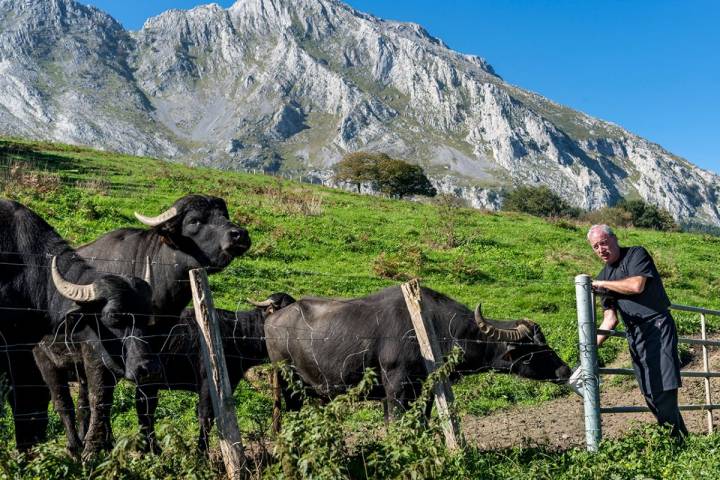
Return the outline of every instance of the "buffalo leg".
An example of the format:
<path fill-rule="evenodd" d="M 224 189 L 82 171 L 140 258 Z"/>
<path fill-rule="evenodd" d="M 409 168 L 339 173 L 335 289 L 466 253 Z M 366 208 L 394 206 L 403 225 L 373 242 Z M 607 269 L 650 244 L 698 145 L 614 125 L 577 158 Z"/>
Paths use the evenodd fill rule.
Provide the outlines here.
<path fill-rule="evenodd" d="M 48 407 L 50 400 L 50 392 L 42 377 L 41 373 L 35 363 L 31 350 L 22 350 L 9 353 L 9 378 L 12 388 L 10 398 L 10 403 L 14 416 L 16 444 L 19 451 L 26 451 L 47 439 L 48 412 Z"/>
<path fill-rule="evenodd" d="M 65 430 L 67 441 L 67 450 L 73 457 L 77 457 L 80 453 L 82 449 L 82 442 L 77 433 L 75 419 L 75 410 L 69 386 L 65 372 L 55 367 L 50 358 L 41 347 L 36 347 L 33 351 L 36 363 L 40 371 L 45 382 L 49 387 L 51 396 L 55 409 L 60 417 Z"/>
<path fill-rule="evenodd" d="M 303 402 L 301 396 L 290 388 L 288 384 L 282 376 L 278 374 L 278 379 L 282 395 L 285 401 L 286 409 L 289 411 L 298 411 L 303 407 Z"/>
<path fill-rule="evenodd" d="M 434 403 L 434 394 L 431 393 L 426 403 L 424 411 L 424 417 L 426 421 L 430 420 Z"/>
<path fill-rule="evenodd" d="M 408 404 L 407 392 L 403 385 L 404 377 L 404 372 L 397 370 L 391 370 L 384 373 L 382 380 L 383 385 L 386 394 L 384 411 L 386 422 L 397 420 L 407 408 Z"/>
<path fill-rule="evenodd" d="M 99 362 L 85 354 L 84 359 L 89 397 L 90 411 L 90 418 L 89 427 L 84 440 L 85 444 L 82 456 L 83 460 L 90 460 L 98 451 L 111 448 L 113 442 L 110 422 L 114 388 L 116 384 L 116 377 Z"/>
<path fill-rule="evenodd" d="M 84 368 L 81 367 L 77 369 L 78 390 L 77 411 L 78 435 L 83 442 L 89 428 L 90 416 L 90 407 L 88 395 L 87 379 L 85 373 Z"/>
<path fill-rule="evenodd" d="M 145 449 L 150 450 L 156 453 L 159 451 L 155 436 L 155 414 L 158 404 L 158 392 L 157 388 L 151 387 L 136 387 L 136 410 L 140 426 L 140 430 L 146 442 Z"/>

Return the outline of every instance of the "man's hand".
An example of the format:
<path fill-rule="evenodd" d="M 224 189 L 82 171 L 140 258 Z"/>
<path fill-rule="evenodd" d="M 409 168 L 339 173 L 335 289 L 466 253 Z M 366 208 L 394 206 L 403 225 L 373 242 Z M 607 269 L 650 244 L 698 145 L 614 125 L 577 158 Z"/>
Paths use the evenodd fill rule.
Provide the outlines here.
<path fill-rule="evenodd" d="M 601 286 L 602 281 L 592 281 L 591 288 L 594 293 L 601 295 L 607 295 L 609 291 L 606 287 Z"/>

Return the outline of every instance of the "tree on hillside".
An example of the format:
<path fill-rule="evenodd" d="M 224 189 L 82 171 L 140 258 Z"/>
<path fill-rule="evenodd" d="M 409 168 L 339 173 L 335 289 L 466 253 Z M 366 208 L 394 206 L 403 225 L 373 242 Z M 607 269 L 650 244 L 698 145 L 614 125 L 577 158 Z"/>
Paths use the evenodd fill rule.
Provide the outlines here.
<path fill-rule="evenodd" d="M 362 184 L 366 182 L 371 182 L 377 177 L 376 166 L 381 156 L 388 157 L 384 154 L 377 154 L 369 152 L 359 151 L 344 155 L 342 160 L 335 165 L 335 172 L 334 177 L 336 181 L 346 182 L 356 185 L 358 193 L 360 193 Z"/>
<path fill-rule="evenodd" d="M 546 186 L 521 186 L 505 194 L 502 210 L 521 212 L 542 217 L 576 217 L 581 213 L 579 209 L 572 207 L 564 200 Z"/>
<path fill-rule="evenodd" d="M 630 213 L 632 220 L 632 224 L 636 227 L 667 231 L 672 230 L 677 230 L 678 226 L 669 212 L 655 205 L 647 203 L 640 199 L 627 200 L 622 198 L 614 207 L 622 209 Z"/>
<path fill-rule="evenodd" d="M 379 159 L 376 169 L 377 175 L 373 182 L 374 187 L 378 190 L 386 194 L 399 198 L 409 195 L 420 195 L 434 197 L 438 191 L 434 188 L 421 167 L 417 165 L 413 165 L 401 160 L 393 159 L 385 155 L 385 158 Z"/>
<path fill-rule="evenodd" d="M 369 182 L 374 189 L 391 196 L 402 198 L 408 195 L 416 195 L 435 196 L 437 192 L 420 166 L 410 164 L 401 160 L 394 159 L 384 153 L 375 153 L 360 151 L 345 155 L 342 160 L 335 165 L 335 180 L 347 182 L 355 185 L 359 194 L 363 183 Z"/>

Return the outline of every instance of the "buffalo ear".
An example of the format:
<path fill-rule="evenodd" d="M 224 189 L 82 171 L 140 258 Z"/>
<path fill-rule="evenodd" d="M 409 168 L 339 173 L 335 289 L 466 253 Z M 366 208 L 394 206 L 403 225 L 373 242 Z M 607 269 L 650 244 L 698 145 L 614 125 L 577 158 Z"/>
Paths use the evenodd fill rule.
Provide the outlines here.
<path fill-rule="evenodd" d="M 179 237 L 182 235 L 182 221 L 178 221 L 178 217 L 176 217 L 164 222 L 155 228 L 156 232 L 161 236 L 164 243 L 172 247 L 177 247 Z"/>

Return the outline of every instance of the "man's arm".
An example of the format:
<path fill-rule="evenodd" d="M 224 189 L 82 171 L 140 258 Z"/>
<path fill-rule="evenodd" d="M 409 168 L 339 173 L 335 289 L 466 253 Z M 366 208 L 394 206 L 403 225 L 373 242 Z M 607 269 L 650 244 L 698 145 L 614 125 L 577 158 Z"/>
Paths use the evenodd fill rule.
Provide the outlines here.
<path fill-rule="evenodd" d="M 647 277 L 643 276 L 632 276 L 621 280 L 596 280 L 592 282 L 592 286 L 596 288 L 604 288 L 611 291 L 622 294 L 630 295 L 642 293 L 645 287 Z"/>
<path fill-rule="evenodd" d="M 616 311 L 613 309 L 606 309 L 603 313 L 603 320 L 599 328 L 605 330 L 612 330 L 616 327 L 618 323 L 618 319 Z M 598 348 L 610 336 L 606 334 L 597 334 L 597 342 Z"/>

